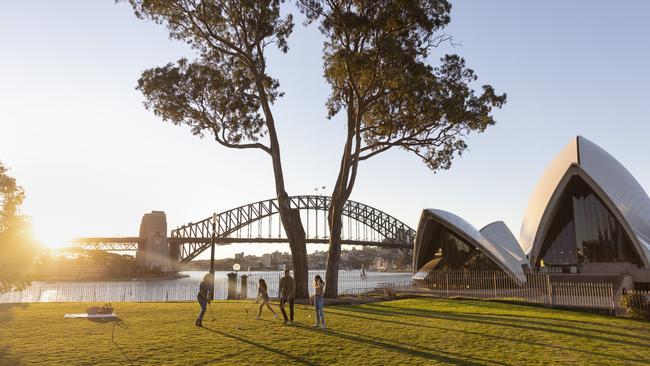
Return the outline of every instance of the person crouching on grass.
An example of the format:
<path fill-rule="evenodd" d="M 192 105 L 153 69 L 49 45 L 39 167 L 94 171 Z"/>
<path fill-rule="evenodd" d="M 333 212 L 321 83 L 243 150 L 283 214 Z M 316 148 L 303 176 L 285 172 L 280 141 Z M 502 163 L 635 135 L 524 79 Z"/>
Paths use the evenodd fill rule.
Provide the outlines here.
<path fill-rule="evenodd" d="M 290 271 L 285 269 L 284 273 L 284 277 L 281 278 L 280 283 L 281 298 L 280 301 L 280 308 L 284 318 L 283 324 L 287 323 L 292 324 L 294 319 L 294 309 L 295 287 L 295 282 L 294 278 L 290 276 Z M 289 303 L 290 317 L 288 320 L 285 309 L 285 306 L 287 302 Z"/>
<path fill-rule="evenodd" d="M 316 275 L 314 281 L 313 285 L 315 290 L 314 305 L 316 313 L 316 322 L 313 327 L 321 326 L 323 330 L 327 328 L 326 327 L 323 310 L 324 306 L 324 296 L 323 298 L 325 284 L 320 275 Z"/>
<path fill-rule="evenodd" d="M 199 291 L 197 295 L 197 299 L 201 308 L 201 310 L 195 323 L 196 326 L 202 327 L 202 321 L 206 311 L 208 303 L 210 302 L 211 295 L 213 292 L 212 275 L 209 273 L 203 277 L 203 281 L 201 282 L 199 287 Z"/>
<path fill-rule="evenodd" d="M 259 306 L 259 310 L 258 315 L 256 319 L 260 319 L 263 308 L 265 306 L 273 313 L 274 319 L 277 319 L 277 313 L 273 310 L 269 304 L 268 287 L 264 279 L 259 278 L 258 293 L 256 300 L 256 303 L 261 302 Z"/>

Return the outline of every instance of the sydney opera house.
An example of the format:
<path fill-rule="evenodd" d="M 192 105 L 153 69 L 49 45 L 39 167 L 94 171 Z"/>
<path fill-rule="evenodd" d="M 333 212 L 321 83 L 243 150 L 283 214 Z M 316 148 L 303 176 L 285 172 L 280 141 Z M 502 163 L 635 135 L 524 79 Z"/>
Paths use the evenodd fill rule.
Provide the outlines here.
<path fill-rule="evenodd" d="M 621 285 L 627 288 L 646 289 L 650 286 L 650 198 L 626 168 L 600 147 L 579 135 L 570 142 L 550 164 L 531 195 L 518 238 L 514 236 L 503 222 L 494 222 L 479 230 L 457 215 L 437 209 L 425 209 L 422 213 L 415 242 L 414 257 L 415 279 L 425 279 L 432 271 L 449 270 L 496 270 L 504 272 L 517 282 L 526 282 L 526 271 L 547 272 L 579 280 L 597 281 L 615 277 Z"/>

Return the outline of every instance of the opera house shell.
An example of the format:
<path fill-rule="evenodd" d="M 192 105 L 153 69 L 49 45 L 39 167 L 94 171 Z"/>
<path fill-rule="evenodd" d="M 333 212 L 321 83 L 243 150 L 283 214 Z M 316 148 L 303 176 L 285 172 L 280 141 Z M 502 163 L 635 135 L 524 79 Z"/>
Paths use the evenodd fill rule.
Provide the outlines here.
<path fill-rule="evenodd" d="M 583 137 L 578 136 L 569 143 L 547 168 L 532 195 L 522 225 L 519 241 L 533 269 L 550 272 L 613 275 L 629 275 L 635 283 L 650 283 L 650 198 L 640 185 L 625 167 L 600 147 Z"/>
<path fill-rule="evenodd" d="M 571 275 L 574 279 L 583 276 L 592 280 L 598 276 L 615 276 L 626 279 L 637 287 L 650 287 L 650 198 L 633 176 L 616 160 L 604 150 L 585 138 L 578 136 L 570 142 L 550 164 L 532 194 L 522 225 L 519 240 L 515 238 L 503 222 L 495 222 L 479 230 L 458 216 L 441 210 L 425 209 L 422 213 L 415 240 L 414 255 L 415 279 L 423 279 L 433 270 L 467 270 L 500 269 L 521 283 L 527 279 L 523 272 L 530 270 Z"/>
<path fill-rule="evenodd" d="M 528 266 L 524 254 L 511 232 L 502 222 L 496 222 L 487 226 L 480 231 L 460 217 L 445 211 L 433 209 L 425 209 L 422 213 L 415 240 L 414 258 L 415 280 L 424 280 L 431 271 L 448 270 L 502 270 L 517 282 L 522 283 L 527 281 L 522 269 Z"/>

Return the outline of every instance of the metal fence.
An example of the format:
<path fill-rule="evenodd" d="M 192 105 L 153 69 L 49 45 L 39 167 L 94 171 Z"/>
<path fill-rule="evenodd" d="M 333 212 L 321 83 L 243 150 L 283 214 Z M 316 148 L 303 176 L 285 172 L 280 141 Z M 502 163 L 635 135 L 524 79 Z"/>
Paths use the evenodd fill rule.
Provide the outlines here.
<path fill-rule="evenodd" d="M 192 278 L 173 280 L 151 280 L 100 282 L 58 282 L 52 283 L 36 282 L 22 291 L 0 294 L 0 303 L 72 302 L 140 302 L 191 301 L 196 299 L 200 279 Z M 395 283 L 409 281 L 412 275 L 410 272 L 369 272 L 363 277 L 359 271 L 339 271 L 339 293 L 344 294 L 362 289 L 372 289 L 383 283 Z M 246 294 L 242 297 L 241 288 L 242 276 L 238 276 L 235 294 L 237 298 L 255 298 L 257 294 L 257 285 L 259 278 L 264 278 L 267 282 L 270 298 L 278 297 L 279 289 L 280 272 L 252 272 L 246 279 Z M 214 289 L 215 299 L 226 299 L 228 295 L 228 283 L 225 274 L 220 274 L 215 280 Z M 311 282 L 316 274 L 320 274 L 325 280 L 325 271 L 309 271 L 309 291 L 313 296 L 314 290 Z"/>
<path fill-rule="evenodd" d="M 525 272 L 527 281 L 522 284 L 500 271 L 433 271 L 425 279 L 413 280 L 411 273 L 399 272 L 370 272 L 363 275 L 358 271 L 340 271 L 338 286 L 340 295 L 357 296 L 409 294 L 441 298 L 468 298 L 501 300 L 539 304 L 554 307 L 566 307 L 601 311 L 642 318 L 650 318 L 650 291 L 618 291 L 611 282 L 580 282 L 554 281 L 549 273 Z M 159 281 L 84 282 L 66 283 L 36 283 L 22 291 L 0 294 L 0 303 L 69 302 L 136 302 L 191 301 L 196 299 L 199 280 L 194 279 Z M 278 298 L 281 274 L 277 272 L 253 272 L 247 276 L 238 276 L 234 292 L 235 298 L 255 299 L 257 292 L 257 285 L 260 278 L 264 278 L 267 283 L 270 297 Z M 215 299 L 226 299 L 228 295 L 228 282 L 223 274 L 215 280 Z M 317 273 L 325 279 L 325 271 L 309 271 L 309 291 L 312 296 L 314 292 L 311 282 Z M 246 284 L 242 288 L 243 278 Z"/>
<path fill-rule="evenodd" d="M 66 284 L 36 283 L 21 291 L 0 294 L 0 303 L 27 303 L 50 302 L 143 302 L 166 301 L 184 301 L 196 299 L 198 286 L 196 283 L 188 281 L 167 281 L 163 282 L 155 281 L 126 281 L 109 283 L 95 282 L 72 283 Z M 227 287 L 222 283 L 216 283 L 214 292 L 225 298 Z"/>
<path fill-rule="evenodd" d="M 369 292 L 375 289 L 384 287 L 388 284 L 390 285 L 407 283 L 412 284 L 412 273 L 408 272 L 369 272 L 364 275 L 359 271 L 340 271 L 338 281 L 339 295 L 344 295 L 357 294 Z M 270 298 L 277 298 L 279 295 L 279 285 L 282 274 L 270 274 L 266 273 L 252 272 L 246 279 L 246 296 L 242 296 L 241 285 L 242 277 L 240 276 L 237 283 L 237 297 L 255 298 L 257 295 L 259 278 L 263 278 L 266 281 Z M 308 286 L 310 295 L 314 295 L 315 291 L 312 283 L 315 275 L 320 275 L 324 281 L 326 278 L 325 271 L 309 271 Z"/>
<path fill-rule="evenodd" d="M 615 310 L 617 306 L 617 295 L 612 283 L 606 282 L 554 282 L 548 273 L 541 273 L 529 272 L 524 274 L 527 279 L 525 283 L 520 283 L 502 271 L 433 271 L 426 278 L 403 284 L 386 286 L 387 291 L 444 298 L 454 298 L 458 297 L 469 298 L 504 300 L 539 304 L 556 307 L 564 307 Z"/>

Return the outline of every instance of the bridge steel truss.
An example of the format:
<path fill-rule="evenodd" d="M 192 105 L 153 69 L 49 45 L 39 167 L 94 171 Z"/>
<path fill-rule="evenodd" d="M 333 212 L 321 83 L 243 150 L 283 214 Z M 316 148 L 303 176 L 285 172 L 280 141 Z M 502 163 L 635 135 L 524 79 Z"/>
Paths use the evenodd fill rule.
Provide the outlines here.
<path fill-rule="evenodd" d="M 268 226 L 269 238 L 234 238 L 230 236 L 243 228 L 261 220 L 279 214 L 278 199 L 269 199 L 231 209 L 220 213 L 195 223 L 190 223 L 172 230 L 169 238 L 170 246 L 178 248 L 177 254 L 180 262 L 189 262 L 210 247 L 213 233 L 215 244 L 221 245 L 239 242 L 286 242 L 286 238 L 270 238 L 271 225 Z M 379 234 L 381 241 L 373 240 L 342 240 L 342 244 L 355 245 L 364 245 L 412 250 L 415 231 L 403 222 L 384 212 L 367 205 L 353 201 L 347 201 L 343 208 L 343 215 L 364 225 Z M 294 209 L 305 210 L 327 211 L 332 200 L 329 196 L 307 195 L 289 197 L 290 207 Z M 307 238 L 307 243 L 326 243 L 328 239 L 322 238 Z"/>

